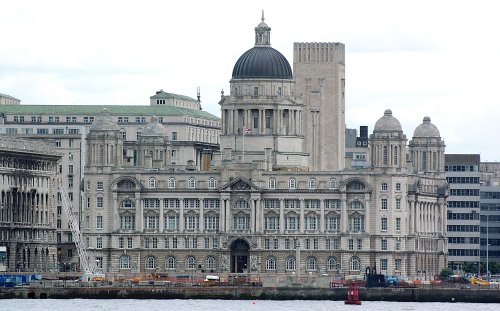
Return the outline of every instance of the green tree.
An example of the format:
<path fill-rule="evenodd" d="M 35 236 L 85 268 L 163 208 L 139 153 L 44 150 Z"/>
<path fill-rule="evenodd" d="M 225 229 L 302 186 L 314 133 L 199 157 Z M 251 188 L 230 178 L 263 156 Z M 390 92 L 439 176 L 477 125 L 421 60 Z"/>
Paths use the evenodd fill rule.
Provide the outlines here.
<path fill-rule="evenodd" d="M 463 268 L 462 268 L 465 273 L 477 273 L 477 264 L 473 262 L 468 262 L 463 265 Z"/>
<path fill-rule="evenodd" d="M 449 276 L 453 274 L 453 273 L 452 269 L 451 269 L 447 267 L 445 268 L 443 268 L 440 273 L 440 277 L 444 279 L 448 278 Z"/>

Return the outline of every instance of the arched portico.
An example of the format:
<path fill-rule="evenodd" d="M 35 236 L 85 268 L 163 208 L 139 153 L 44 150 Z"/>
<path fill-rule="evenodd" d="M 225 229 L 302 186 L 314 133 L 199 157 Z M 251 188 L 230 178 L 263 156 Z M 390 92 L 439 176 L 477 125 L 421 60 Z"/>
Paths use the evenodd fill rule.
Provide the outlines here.
<path fill-rule="evenodd" d="M 250 248 L 249 244 L 243 239 L 238 239 L 231 243 L 230 247 L 231 257 L 230 256 L 231 273 L 244 273 L 249 266 L 249 262 L 250 254 L 249 255 Z"/>

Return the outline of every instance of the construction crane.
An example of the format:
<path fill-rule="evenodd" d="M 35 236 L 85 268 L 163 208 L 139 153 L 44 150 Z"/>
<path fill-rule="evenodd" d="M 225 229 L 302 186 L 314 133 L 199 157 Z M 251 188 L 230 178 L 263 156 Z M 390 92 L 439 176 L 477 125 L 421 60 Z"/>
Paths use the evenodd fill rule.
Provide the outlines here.
<path fill-rule="evenodd" d="M 73 210 L 72 204 L 67 192 L 64 187 L 60 186 L 58 190 L 61 196 L 63 208 L 68 218 L 69 227 L 70 227 L 77 250 L 80 262 L 81 269 L 84 273 L 82 276 L 82 281 L 87 282 L 99 280 L 104 280 L 105 275 L 98 272 L 95 262 L 90 260 L 86 250 L 86 245 L 83 239 L 82 233 L 80 230 L 78 221 Z"/>

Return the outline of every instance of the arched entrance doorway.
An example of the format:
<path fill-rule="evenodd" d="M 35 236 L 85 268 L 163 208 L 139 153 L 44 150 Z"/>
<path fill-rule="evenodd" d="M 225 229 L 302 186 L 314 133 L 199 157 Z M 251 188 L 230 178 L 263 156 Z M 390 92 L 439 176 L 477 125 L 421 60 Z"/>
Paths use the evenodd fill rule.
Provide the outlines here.
<path fill-rule="evenodd" d="M 241 239 L 237 239 L 232 243 L 230 248 L 231 252 L 231 273 L 242 273 L 246 270 L 249 265 L 249 254 L 250 246 L 245 240 Z"/>

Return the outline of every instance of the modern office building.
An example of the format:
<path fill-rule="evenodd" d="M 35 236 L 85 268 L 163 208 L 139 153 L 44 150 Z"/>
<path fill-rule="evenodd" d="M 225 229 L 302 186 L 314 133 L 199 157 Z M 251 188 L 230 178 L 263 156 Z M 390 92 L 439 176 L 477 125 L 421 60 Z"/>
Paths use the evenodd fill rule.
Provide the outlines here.
<path fill-rule="evenodd" d="M 127 143 L 120 134 L 120 125 L 107 110 L 94 120 L 86 138 L 87 147 L 82 225 L 89 251 L 103 272 L 124 275 L 132 273 L 163 273 L 184 275 L 198 272 L 263 273 L 275 275 L 328 274 L 362 275 L 368 265 L 386 274 L 425 278 L 436 274 L 447 265 L 446 212 L 447 185 L 444 173 L 444 141 L 428 117 L 416 128 L 409 144 L 400 124 L 389 109 L 376 121 L 372 135 L 367 136 L 369 165 L 365 168 L 345 168 L 344 71 L 344 45 L 340 43 L 295 43 L 294 48 L 295 74 L 285 57 L 270 45 L 270 27 L 263 20 L 255 29 L 255 45 L 236 61 L 230 82 L 230 94 L 221 94 L 221 119 L 220 151 L 203 150 L 200 168 L 189 166 L 175 167 L 167 157 L 174 146 L 168 136 L 168 127 L 152 116 L 144 126 L 139 140 Z"/>
<path fill-rule="evenodd" d="M 450 186 L 450 195 L 448 198 L 448 209 L 447 213 L 448 223 L 447 231 L 448 237 L 448 260 L 450 268 L 454 270 L 462 270 L 463 266 L 468 263 L 476 265 L 480 260 L 480 180 L 481 174 L 479 170 L 480 162 L 480 154 L 446 154 L 445 161 L 446 178 Z"/>
<path fill-rule="evenodd" d="M 53 146 L 39 142 L 11 138 L 0 134 L 0 190 L 1 194 L 0 207 L 0 246 L 6 247 L 6 255 L 3 262 L 7 271 L 12 272 L 37 271 L 35 272 L 58 271 L 56 229 L 56 218 L 57 170 L 61 155 Z"/>
<path fill-rule="evenodd" d="M 486 262 L 493 263 L 500 263 L 500 163 L 496 162 L 484 162 L 480 163 L 481 181 L 480 193 L 481 197 L 480 201 L 481 219 L 481 232 L 480 236 L 481 252 L 480 250 L 481 263 L 483 263 L 483 268 L 482 272 L 486 272 Z M 488 265 L 489 270 L 491 271 L 490 265 Z"/>

